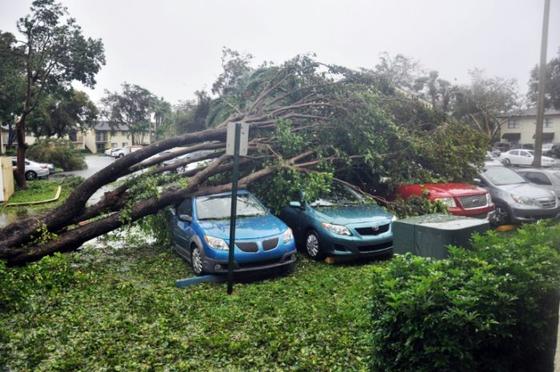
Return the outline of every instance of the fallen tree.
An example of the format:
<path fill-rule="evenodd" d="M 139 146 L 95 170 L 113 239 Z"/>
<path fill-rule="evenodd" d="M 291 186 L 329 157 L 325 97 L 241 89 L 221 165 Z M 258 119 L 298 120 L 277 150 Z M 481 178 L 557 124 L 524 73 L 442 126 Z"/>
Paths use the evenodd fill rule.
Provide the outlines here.
<path fill-rule="evenodd" d="M 61 206 L 44 216 L 30 218 L 0 229 L 0 258 L 13 265 L 33 261 L 52 253 L 76 250 L 86 241 L 134 222 L 179 202 L 188 195 L 226 191 L 230 189 L 231 157 L 224 154 L 227 123 L 242 122 L 250 124 L 250 155 L 242 160 L 240 185 L 244 187 L 264 179 L 272 184 L 280 172 L 310 173 L 318 170 L 362 182 L 389 175 L 396 182 L 417 177 L 446 177 L 454 179 L 471 176 L 465 164 L 479 160 L 474 144 L 481 139 L 462 130 L 460 139 L 448 138 L 454 125 L 447 122 L 445 116 L 435 113 L 386 87 L 374 76 L 318 63 L 307 57 L 298 57 L 280 66 L 264 66 L 229 81 L 232 86 L 222 89 L 224 93 L 213 101 L 207 117 L 207 129 L 183 134 L 162 140 L 117 160 L 80 184 Z M 163 162 L 179 155 L 202 150 L 214 150 L 199 157 L 189 158 L 162 166 Z M 208 164 L 179 174 L 169 175 L 165 173 L 204 159 Z M 95 192 L 118 181 L 96 204 L 86 205 Z M 445 148 L 454 149 L 460 160 L 441 158 Z M 153 157 L 177 146 L 182 148 L 172 154 Z M 443 140 L 435 146 L 429 142 L 438 136 Z M 402 126 L 399 118 L 407 118 Z"/>

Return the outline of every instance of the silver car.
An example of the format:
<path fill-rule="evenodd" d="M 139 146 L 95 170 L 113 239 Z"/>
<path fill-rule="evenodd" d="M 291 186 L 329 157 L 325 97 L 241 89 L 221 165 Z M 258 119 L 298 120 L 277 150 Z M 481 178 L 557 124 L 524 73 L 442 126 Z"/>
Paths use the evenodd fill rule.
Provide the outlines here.
<path fill-rule="evenodd" d="M 496 206 L 494 221 L 496 224 L 517 223 L 533 221 L 538 219 L 558 217 L 560 210 L 560 204 L 556 195 L 553 191 L 543 189 L 526 181 L 522 176 L 510 169 L 502 166 L 486 167 L 476 181 L 480 186 L 485 188 L 490 192 L 492 199 Z"/>
<path fill-rule="evenodd" d="M 560 170 L 554 169 L 541 169 L 532 168 L 528 169 L 520 169 L 515 171 L 522 176 L 528 181 L 536 185 L 541 188 L 549 190 L 554 191 L 559 198 L 560 196 Z"/>

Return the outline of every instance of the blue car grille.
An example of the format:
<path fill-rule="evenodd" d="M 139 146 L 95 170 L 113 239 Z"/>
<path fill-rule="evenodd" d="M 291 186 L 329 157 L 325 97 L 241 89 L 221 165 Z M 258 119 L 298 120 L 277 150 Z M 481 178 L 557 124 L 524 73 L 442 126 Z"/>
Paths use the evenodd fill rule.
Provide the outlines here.
<path fill-rule="evenodd" d="M 241 250 L 245 252 L 256 252 L 258 251 L 258 247 L 256 242 L 236 242 L 236 246 Z"/>
<path fill-rule="evenodd" d="M 273 249 L 277 247 L 279 238 L 272 238 L 274 239 L 270 239 L 264 240 L 262 244 L 265 251 Z"/>
<path fill-rule="evenodd" d="M 377 235 L 388 231 L 389 229 L 390 224 L 384 224 L 386 225 L 368 227 L 358 228 L 354 229 L 361 235 Z"/>

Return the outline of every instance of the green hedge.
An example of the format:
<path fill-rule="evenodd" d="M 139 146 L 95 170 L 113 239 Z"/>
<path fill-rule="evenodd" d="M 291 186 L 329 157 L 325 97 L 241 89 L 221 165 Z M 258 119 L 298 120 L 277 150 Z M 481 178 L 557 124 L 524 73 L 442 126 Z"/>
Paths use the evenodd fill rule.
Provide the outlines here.
<path fill-rule="evenodd" d="M 558 291 L 560 280 L 560 225 L 539 223 L 526 226 L 510 234 L 489 233 L 473 238 L 473 247 L 470 251 L 452 246 L 449 259 L 438 261 L 408 255 L 395 257 L 386 267 L 378 268 L 374 276 L 372 315 L 373 337 L 373 369 L 387 371 L 430 371 L 434 370 L 473 371 L 542 371 L 551 369 L 558 312 Z"/>
<path fill-rule="evenodd" d="M 71 141 L 60 139 L 41 139 L 27 149 L 26 157 L 37 162 L 48 163 L 53 163 L 56 168 L 61 168 L 65 171 L 79 170 L 87 168 L 83 153 L 76 149 Z"/>

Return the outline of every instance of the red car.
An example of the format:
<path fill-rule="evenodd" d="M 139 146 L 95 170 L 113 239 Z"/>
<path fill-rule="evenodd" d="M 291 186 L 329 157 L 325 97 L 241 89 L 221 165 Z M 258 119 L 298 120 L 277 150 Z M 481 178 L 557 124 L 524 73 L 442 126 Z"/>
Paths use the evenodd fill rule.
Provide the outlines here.
<path fill-rule="evenodd" d="M 447 206 L 449 213 L 461 216 L 486 218 L 489 212 L 493 211 L 495 207 L 488 192 L 484 188 L 462 183 L 451 183 L 429 184 L 407 184 L 399 186 L 396 191 L 396 195 L 405 199 L 414 196 L 421 196 L 426 193 L 429 200 L 436 201 L 440 201 Z"/>

